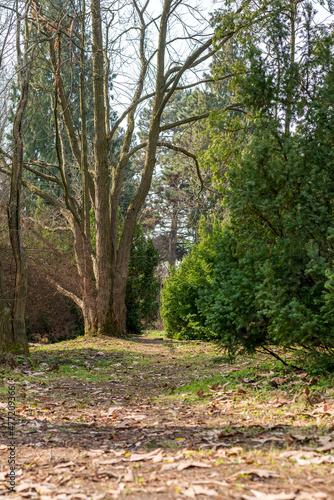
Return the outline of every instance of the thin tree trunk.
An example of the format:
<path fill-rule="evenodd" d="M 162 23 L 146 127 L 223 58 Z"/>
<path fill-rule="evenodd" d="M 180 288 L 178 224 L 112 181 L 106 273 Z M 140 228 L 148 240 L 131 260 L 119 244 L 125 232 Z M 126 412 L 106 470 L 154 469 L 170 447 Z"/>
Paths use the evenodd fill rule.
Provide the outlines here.
<path fill-rule="evenodd" d="M 27 52 L 27 18 L 25 18 L 25 56 L 22 60 L 20 45 L 20 16 L 17 11 L 17 43 L 18 71 L 20 87 L 20 99 L 16 110 L 13 127 L 13 137 L 14 149 L 13 153 L 9 201 L 7 209 L 8 213 L 8 221 L 9 235 L 16 266 L 14 298 L 12 314 L 14 343 L 14 348 L 16 352 L 28 353 L 28 344 L 25 326 L 25 315 L 27 288 L 27 271 L 26 258 L 22 240 L 20 213 L 21 185 L 23 166 L 23 119 L 27 103 L 29 86 L 30 70 L 30 64 L 27 64 L 26 56 Z"/>
<path fill-rule="evenodd" d="M 95 335 L 98 333 L 99 325 L 98 320 L 99 322 L 96 297 L 96 291 L 93 280 L 93 265 L 91 253 L 91 246 L 82 230 L 74 221 L 72 224 L 72 231 L 74 239 L 74 244 L 75 256 L 79 275 L 81 279 L 81 289 L 82 305 L 81 307 L 84 318 L 85 328 L 85 334 L 90 335 Z"/>
<path fill-rule="evenodd" d="M 21 86 L 21 98 L 15 116 L 13 129 L 14 151 L 13 156 L 10 195 L 8 206 L 8 223 L 10 240 L 16 266 L 15 287 L 13 309 L 13 326 L 15 343 L 19 346 L 22 346 L 22 351 L 28 351 L 28 346 L 25 328 L 25 312 L 27 289 L 27 269 L 25 252 L 23 247 L 20 218 L 21 178 L 22 180 L 23 158 L 23 144 L 22 123 L 28 95 L 28 82 L 26 79 Z"/>
<path fill-rule="evenodd" d="M 296 40 L 296 23 L 297 9 L 297 5 L 293 0 L 290 7 L 290 26 L 291 32 L 290 39 L 291 43 L 290 60 L 290 71 L 288 87 L 287 92 L 287 100 L 285 120 L 285 133 L 288 134 L 290 133 L 290 129 L 292 114 L 292 105 L 293 97 L 292 93 L 294 77 L 295 54 Z"/>
<path fill-rule="evenodd" d="M 13 327 L 12 316 L 12 310 L 7 302 L 6 297 L 4 291 L 2 269 L 1 262 L 0 258 L 0 354 L 11 352 L 15 351 L 15 347 Z"/>
<path fill-rule="evenodd" d="M 83 202 L 82 215 L 84 231 L 89 242 L 90 239 L 90 205 L 89 182 L 88 162 L 87 155 L 87 131 L 86 116 L 85 93 L 86 84 L 85 83 L 85 61 L 84 57 L 85 53 L 85 12 L 86 14 L 85 0 L 82 0 L 81 25 L 81 31 L 80 64 L 81 64 L 80 71 L 80 103 L 81 125 L 81 162 L 80 166 L 81 170 L 82 180 Z"/>
<path fill-rule="evenodd" d="M 172 211 L 172 213 L 171 228 L 169 236 L 168 260 L 169 264 L 173 267 L 175 267 L 176 262 L 177 258 L 176 251 L 176 243 L 177 237 L 178 221 L 177 217 L 178 215 L 178 211 L 175 207 L 175 204 Z"/>

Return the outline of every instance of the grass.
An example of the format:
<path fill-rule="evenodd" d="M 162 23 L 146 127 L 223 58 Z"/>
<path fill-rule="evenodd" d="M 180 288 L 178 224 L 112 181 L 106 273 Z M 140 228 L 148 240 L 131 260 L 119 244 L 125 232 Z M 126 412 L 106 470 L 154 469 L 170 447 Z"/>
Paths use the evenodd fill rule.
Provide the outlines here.
<path fill-rule="evenodd" d="M 150 395 L 151 399 L 165 403 L 185 401 L 190 404 L 196 404 L 200 401 L 204 402 L 214 398 L 216 393 L 231 391 L 233 401 L 237 404 L 245 399 L 245 394 L 254 401 L 268 402 L 274 397 L 291 397 L 298 395 L 299 405 L 307 404 L 307 400 L 319 398 L 325 393 L 334 395 L 333 378 L 323 376 L 300 378 L 298 373 L 288 370 L 281 362 L 274 360 L 266 355 L 259 355 L 253 358 L 240 357 L 235 365 L 226 362 L 227 358 L 219 353 L 212 345 L 195 341 L 185 341 L 173 342 L 168 339 L 164 344 L 164 354 L 157 354 L 148 347 L 147 352 L 143 352 L 138 348 L 138 337 L 132 337 L 125 342 L 121 340 L 102 338 L 97 345 L 96 340 L 84 337 L 53 344 L 31 347 L 31 360 L 27 363 L 24 357 L 20 356 L 18 370 L 2 370 L 1 376 L 5 379 L 9 377 L 20 385 L 27 381 L 31 384 L 41 384 L 46 388 L 51 386 L 58 380 L 65 382 L 71 380 L 98 385 L 112 383 L 113 394 L 118 395 L 118 385 L 128 380 L 138 380 L 138 389 L 143 393 L 157 375 L 164 382 L 163 387 Z M 150 331 L 145 334 L 146 342 L 163 340 L 164 334 L 159 331 Z M 260 417 L 263 413 L 261 408 L 253 409 L 252 415 Z M 88 404 L 92 397 L 88 395 L 82 399 L 82 404 Z M 308 398 L 303 397 L 306 385 L 310 392 Z M 0 386 L 0 394 L 6 394 L 6 386 Z M 272 413 L 278 417 L 282 414 L 279 408 Z M 279 378 L 275 388 L 274 378 Z M 267 377 L 268 372 L 273 375 Z"/>
<path fill-rule="evenodd" d="M 143 338 L 114 339 L 102 337 L 97 340 L 82 337 L 56 344 L 31 347 L 31 360 L 20 359 L 17 369 L 0 371 L 5 384 L 0 387 L 0 399 L 6 401 L 7 379 L 16 380 L 18 404 L 28 407 L 17 418 L 29 420 L 41 418 L 60 433 L 59 441 L 49 446 L 61 446 L 62 442 L 70 443 L 66 460 L 78 453 L 88 457 L 87 451 L 104 446 L 124 450 L 126 458 L 139 451 L 147 452 L 160 447 L 164 450 L 164 460 L 172 462 L 171 458 L 182 451 L 184 459 L 204 460 L 213 464 L 222 479 L 241 470 L 246 466 L 275 469 L 279 466 L 287 476 L 292 463 L 279 458 L 280 452 L 291 447 L 305 446 L 316 448 L 319 444 L 313 434 L 327 436 L 333 419 L 326 415 L 320 416 L 310 414 L 317 399 L 334 397 L 333 378 L 321 376 L 314 377 L 289 370 L 282 363 L 262 354 L 252 357 L 241 357 L 233 364 L 210 344 L 196 341 L 163 341 L 163 332 L 146 332 Z M 141 463 L 130 466 L 139 469 L 136 486 L 141 486 L 150 477 L 152 464 Z M 237 454 L 221 456 L 210 448 L 212 439 L 227 451 L 232 447 L 243 448 Z M 290 440 L 293 432 L 308 435 L 310 439 L 305 444 Z M 242 474 L 233 480 L 238 491 L 246 481 L 252 482 L 252 478 Z M 272 435 L 271 428 L 275 436 L 283 436 L 281 441 L 260 442 L 263 436 Z M 294 464 L 293 475 L 304 478 L 304 469 Z M 330 466 L 310 466 L 308 470 L 317 474 Z M 56 433 L 45 431 L 44 438 L 52 440 Z M 104 416 L 109 409 L 114 411 L 109 419 Z M 30 439 L 38 439 L 39 433 L 33 433 Z M 187 470 L 187 474 L 199 472 Z M 306 386 L 310 392 L 306 395 Z"/>

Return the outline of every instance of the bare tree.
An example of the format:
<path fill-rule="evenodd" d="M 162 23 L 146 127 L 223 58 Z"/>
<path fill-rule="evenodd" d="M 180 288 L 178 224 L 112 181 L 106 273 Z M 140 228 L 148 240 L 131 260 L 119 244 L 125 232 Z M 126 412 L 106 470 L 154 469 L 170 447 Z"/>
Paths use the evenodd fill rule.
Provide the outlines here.
<path fill-rule="evenodd" d="M 27 273 L 26 258 L 22 239 L 20 210 L 21 194 L 21 183 L 23 168 L 23 120 L 28 98 L 29 83 L 33 54 L 36 44 L 29 45 L 29 33 L 28 16 L 30 8 L 30 1 L 26 0 L 22 6 L 17 0 L 13 5 L 7 5 L 7 21 L 9 21 L 7 31 L 2 41 L 1 64 L 10 56 L 6 52 L 7 47 L 11 48 L 11 36 L 15 25 L 16 67 L 17 80 L 19 91 L 19 100 L 14 115 L 12 134 L 12 148 L 10 176 L 10 188 L 9 199 L 7 208 L 9 236 L 16 267 L 14 297 L 11 309 L 7 302 L 2 280 L 2 272 L 0 268 L 0 301 L 1 305 L 0 316 L 0 349 L 3 351 L 28 353 L 28 345 L 25 326 L 25 313 L 27 289 Z M 6 92 L 6 84 L 2 90 Z M 5 122 L 1 128 L 5 130 Z M 22 44 L 22 30 L 24 39 Z"/>
<path fill-rule="evenodd" d="M 161 124 L 162 113 L 174 93 L 201 84 L 200 74 L 214 52 L 209 22 L 196 6 L 182 0 L 164 0 L 159 6 L 136 0 L 105 5 L 99 0 L 90 0 L 90 23 L 85 2 L 80 0 L 78 10 L 69 11 L 66 5 L 55 19 L 36 5 L 32 21 L 37 29 L 49 38 L 49 58 L 54 76 L 54 94 L 52 101 L 55 124 L 55 148 L 57 156 L 56 173 L 49 174 L 47 163 L 35 162 L 26 165 L 27 171 L 62 189 L 62 195 L 57 198 L 27 179 L 23 179 L 23 185 L 50 204 L 62 214 L 64 226 L 69 225 L 73 234 L 75 260 L 80 283 L 80 294 L 67 289 L 59 283 L 55 283 L 58 290 L 75 301 L 82 310 L 87 334 L 121 335 L 125 333 L 126 321 L 125 295 L 131 244 L 138 215 L 150 189 L 156 162 L 157 147 L 176 149 L 175 145 L 160 141 L 160 134 L 182 124 L 194 122 L 209 115 L 190 116 L 173 123 Z M 119 203 L 129 163 L 134 154 L 142 148 L 145 152 L 142 170 L 138 175 L 136 188 L 121 226 L 118 213 Z M 62 49 L 75 48 L 72 53 L 79 54 L 80 90 L 76 100 L 65 85 L 64 74 L 75 57 L 62 60 Z M 150 98 L 153 102 L 147 141 L 139 144 L 135 142 L 136 121 L 141 107 Z M 93 105 L 94 123 L 92 165 L 89 160 L 90 149 L 87 137 L 88 62 L 92 58 Z M 111 73 L 118 71 L 118 109 L 124 100 L 127 104 L 117 120 L 112 121 L 108 93 L 108 82 Z M 122 146 L 116 162 L 111 161 L 110 149 L 114 141 L 122 136 Z M 81 189 L 78 197 L 72 182 L 74 170 L 80 171 Z M 73 102 L 80 101 L 80 124 L 74 119 Z M 234 34 L 234 29 L 229 28 L 220 43 L 222 47 Z M 11 173 L 11 169 L 4 157 L 2 172 Z M 96 236 L 96 244 L 92 245 L 91 230 Z M 234 103 L 228 109 L 238 109 L 239 103 Z M 71 156 L 67 152 L 66 144 L 70 144 Z M 93 229 L 91 214 L 92 210 L 95 216 Z"/>

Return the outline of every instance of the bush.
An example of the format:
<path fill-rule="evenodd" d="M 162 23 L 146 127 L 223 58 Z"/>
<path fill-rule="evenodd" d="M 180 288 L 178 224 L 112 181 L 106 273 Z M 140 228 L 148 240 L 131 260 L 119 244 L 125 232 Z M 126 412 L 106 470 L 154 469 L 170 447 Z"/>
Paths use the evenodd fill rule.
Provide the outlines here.
<path fill-rule="evenodd" d="M 163 287 L 163 318 L 169 335 L 187 338 L 200 338 L 217 341 L 232 354 L 242 351 L 253 352 L 256 348 L 271 345 L 293 348 L 299 345 L 311 358 L 315 352 L 321 353 L 321 366 L 329 368 L 334 365 L 329 359 L 334 348 L 334 271 L 333 267 L 334 249 L 332 245 L 334 179 L 331 142 L 323 140 L 320 147 L 318 142 L 307 134 L 296 134 L 292 137 L 284 137 L 268 123 L 259 121 L 238 162 L 231 165 L 226 192 L 229 206 L 230 225 L 217 225 L 211 232 L 202 230 L 201 240 Z M 326 130 L 332 125 L 327 121 Z"/>

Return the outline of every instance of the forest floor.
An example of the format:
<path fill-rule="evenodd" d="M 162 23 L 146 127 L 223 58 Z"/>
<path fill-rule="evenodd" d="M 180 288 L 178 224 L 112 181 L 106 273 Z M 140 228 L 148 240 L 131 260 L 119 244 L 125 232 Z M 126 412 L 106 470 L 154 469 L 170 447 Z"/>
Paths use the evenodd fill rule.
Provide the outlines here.
<path fill-rule="evenodd" d="M 334 499 L 334 387 L 330 380 L 311 377 L 304 373 L 290 371 L 268 356 L 258 355 L 254 358 L 240 358 L 236 364 L 228 364 L 212 345 L 201 342 L 185 342 L 165 339 L 162 332 L 150 332 L 141 337 L 122 339 L 81 337 L 73 340 L 50 345 L 32 345 L 31 350 L 31 366 L 23 359 L 15 369 L 0 368 L 3 384 L 0 388 L 0 422 L 2 429 L 0 441 L 0 494 L 10 498 L 74 500 L 127 498 L 161 500 L 182 499 L 299 500 Z M 7 424 L 7 402 L 8 386 L 14 386 L 16 395 L 16 418 L 13 438 L 9 436 Z M 14 440 L 16 451 L 16 491 L 8 493 L 8 471 L 9 443 Z"/>

